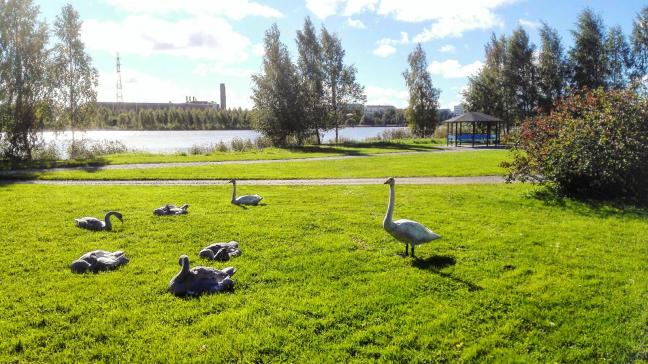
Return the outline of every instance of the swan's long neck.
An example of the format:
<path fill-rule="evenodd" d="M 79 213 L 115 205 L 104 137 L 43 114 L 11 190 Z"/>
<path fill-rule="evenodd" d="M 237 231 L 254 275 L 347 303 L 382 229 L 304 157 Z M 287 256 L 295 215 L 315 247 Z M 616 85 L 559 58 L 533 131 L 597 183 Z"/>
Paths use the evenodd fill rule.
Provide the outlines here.
<path fill-rule="evenodd" d="M 111 230 L 112 228 L 112 224 L 110 218 L 113 214 L 113 212 L 108 212 L 105 216 L 104 223 L 105 221 L 105 229 L 107 230 Z"/>
<path fill-rule="evenodd" d="M 181 276 L 184 277 L 189 273 L 190 266 L 189 261 L 188 259 L 184 259 L 180 273 Z"/>
<path fill-rule="evenodd" d="M 395 198 L 395 188 L 393 184 L 390 184 L 390 193 L 389 197 L 388 208 L 385 216 L 383 222 L 383 226 L 391 225 L 392 223 L 392 219 L 394 206 Z"/>
<path fill-rule="evenodd" d="M 188 276 L 189 272 L 189 260 L 187 259 L 181 259 L 181 269 L 180 271 L 174 278 L 175 281 L 182 281 Z"/>
<path fill-rule="evenodd" d="M 231 183 L 233 184 L 232 201 L 233 203 L 236 199 L 236 182 L 234 181 Z"/>

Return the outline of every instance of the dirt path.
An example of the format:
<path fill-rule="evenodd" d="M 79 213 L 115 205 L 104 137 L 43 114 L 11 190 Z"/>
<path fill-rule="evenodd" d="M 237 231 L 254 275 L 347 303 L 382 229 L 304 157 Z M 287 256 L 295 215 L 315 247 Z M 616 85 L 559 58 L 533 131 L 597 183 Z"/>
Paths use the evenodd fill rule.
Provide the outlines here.
<path fill-rule="evenodd" d="M 222 185 L 228 182 L 225 180 L 16 180 L 14 181 L 5 181 L 0 183 L 13 184 L 63 185 L 122 185 L 145 186 L 179 186 Z M 239 185 L 266 185 L 270 186 L 279 185 L 311 185 L 316 186 L 339 185 L 368 185 L 383 184 L 386 178 L 347 178 L 343 179 L 293 179 L 261 180 L 236 180 Z M 505 183 L 504 177 L 500 176 L 475 176 L 471 177 L 410 177 L 396 178 L 398 184 L 434 185 L 437 184 L 494 184 Z"/>
<path fill-rule="evenodd" d="M 402 152 L 382 153 L 355 155 L 329 156 L 322 157 L 283 159 L 242 160 L 220 161 L 175 162 L 161 163 L 150 163 L 120 164 L 100 166 L 67 167 L 42 169 L 29 169 L 0 171 L 0 176 L 13 176 L 28 173 L 57 172 L 75 170 L 90 171 L 113 170 L 148 169 L 159 168 L 189 167 L 219 165 L 242 164 L 277 163 L 294 162 L 298 162 L 351 159 L 358 158 L 406 155 L 445 152 L 475 152 L 487 149 L 477 149 L 446 147 L 437 147 L 439 148 L 427 151 L 416 151 Z"/>

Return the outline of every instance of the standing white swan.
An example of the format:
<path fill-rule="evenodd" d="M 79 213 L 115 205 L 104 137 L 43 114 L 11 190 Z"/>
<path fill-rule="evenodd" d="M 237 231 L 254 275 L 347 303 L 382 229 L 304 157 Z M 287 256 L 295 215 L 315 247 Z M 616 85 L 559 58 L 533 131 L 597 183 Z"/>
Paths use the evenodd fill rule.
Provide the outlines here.
<path fill-rule="evenodd" d="M 399 241 L 405 243 L 406 248 L 405 253 L 406 257 L 408 254 L 408 245 L 411 244 L 412 252 L 412 257 L 414 257 L 414 246 L 426 243 L 441 238 L 441 237 L 433 232 L 425 226 L 415 221 L 405 219 L 401 219 L 396 221 L 392 221 L 395 199 L 395 181 L 393 177 L 390 177 L 384 184 L 390 184 L 390 194 L 387 212 L 384 218 L 383 225 L 384 229 L 391 235 Z"/>
<path fill-rule="evenodd" d="M 104 221 L 98 219 L 94 217 L 87 217 L 79 218 L 75 219 L 76 226 L 90 230 L 98 231 L 103 230 L 112 230 L 112 224 L 110 218 L 113 215 L 123 223 L 123 217 L 121 213 L 113 211 L 110 211 L 105 214 Z"/>
<path fill-rule="evenodd" d="M 252 205 L 256 206 L 264 198 L 257 194 L 253 195 L 245 195 L 236 197 L 236 181 L 234 178 L 227 182 L 233 184 L 232 200 L 231 201 L 232 204 L 241 205 Z"/>
<path fill-rule="evenodd" d="M 182 255 L 178 261 L 182 268 L 179 273 L 174 276 L 169 283 L 168 288 L 169 292 L 177 296 L 197 296 L 203 293 L 213 293 L 232 289 L 234 285 L 231 276 L 237 271 L 232 267 L 227 267 L 222 270 L 218 270 L 214 268 L 198 266 L 191 269 L 189 259 L 186 255 Z"/>

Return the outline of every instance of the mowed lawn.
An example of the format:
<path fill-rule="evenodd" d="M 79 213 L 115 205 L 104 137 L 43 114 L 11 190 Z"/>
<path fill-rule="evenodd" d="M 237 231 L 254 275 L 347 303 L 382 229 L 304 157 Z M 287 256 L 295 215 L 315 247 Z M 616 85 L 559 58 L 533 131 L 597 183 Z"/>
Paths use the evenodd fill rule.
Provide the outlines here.
<path fill-rule="evenodd" d="M 388 192 L 387 186 L 268 187 L 241 186 L 241 193 L 260 193 L 266 205 L 247 209 L 230 205 L 228 187 L 141 187 L 0 185 L 2 248 L 0 260 L 0 362 L 86 362 L 94 360 L 116 362 L 264 362 L 429 361 L 597 361 L 626 362 L 648 358 L 646 344 L 648 317 L 648 213 L 641 210 L 622 211 L 608 207 L 590 207 L 577 202 L 547 203 L 528 196 L 532 188 L 525 185 L 397 186 L 395 218 L 405 217 L 423 222 L 444 238 L 416 249 L 418 260 L 396 256 L 405 249 L 381 228 Z M 170 278 L 179 271 L 178 257 L 188 253 L 193 265 L 236 266 L 235 291 L 189 299 L 176 298 L 165 291 Z M 116 271 L 84 275 L 71 274 L 67 265 L 82 254 L 93 249 L 124 250 L 132 262 Z M 224 264 L 198 260 L 198 251 L 211 242 L 238 240 L 244 255 Z M 107 209 L 123 212 L 125 221 L 110 232 L 90 232 L 74 227 L 73 217 L 102 216 Z M 165 203 L 190 203 L 189 216 L 154 217 L 151 210 Z"/>
<path fill-rule="evenodd" d="M 40 173 L 32 176 L 41 179 L 88 179 L 103 180 L 118 179 L 122 180 L 137 179 L 153 180 L 158 179 L 281 179 L 382 177 L 459 176 L 471 176 L 504 174 L 505 170 L 500 167 L 500 163 L 511 158 L 511 152 L 504 150 L 490 150 L 488 151 L 440 152 L 399 155 L 389 155 L 346 159 L 245 164 L 235 164 L 181 167 L 170 167 L 143 169 L 88 170 L 70 170 Z"/>
<path fill-rule="evenodd" d="M 240 152 L 232 151 L 221 152 L 215 151 L 208 154 L 191 154 L 183 153 L 165 154 L 147 153 L 141 152 L 112 154 L 101 157 L 106 164 L 158 163 L 180 162 L 221 161 L 244 160 L 264 160 L 306 158 L 353 155 L 363 155 L 415 151 L 432 151 L 446 145 L 445 140 L 434 139 L 404 139 L 402 140 L 375 142 L 351 142 L 344 144 L 332 144 L 312 145 L 290 148 L 276 148 L 254 149 Z"/>

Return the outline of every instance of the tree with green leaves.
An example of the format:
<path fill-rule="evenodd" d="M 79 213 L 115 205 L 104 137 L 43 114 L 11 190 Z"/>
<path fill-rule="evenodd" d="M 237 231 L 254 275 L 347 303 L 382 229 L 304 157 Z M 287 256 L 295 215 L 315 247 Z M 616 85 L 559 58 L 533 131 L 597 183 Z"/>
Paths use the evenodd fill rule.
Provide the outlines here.
<path fill-rule="evenodd" d="M 585 9 L 579 16 L 577 23 L 577 29 L 571 32 L 574 38 L 574 46 L 569 53 L 571 80 L 572 85 L 579 90 L 585 88 L 593 89 L 606 86 L 607 66 L 607 59 L 605 45 L 605 31 L 602 19 L 590 9 Z"/>
<path fill-rule="evenodd" d="M 294 137 L 298 143 L 302 143 L 308 128 L 306 124 L 301 121 L 304 114 L 304 104 L 300 86 L 300 82 L 296 67 L 292 64 L 287 47 L 280 41 L 280 32 L 275 22 L 265 33 L 264 46 L 263 69 L 261 73 L 252 75 L 252 98 L 257 114 L 256 128 L 272 141 L 274 145 L 283 146 L 287 145 L 289 137 Z"/>
<path fill-rule="evenodd" d="M 617 89 L 621 89 L 625 88 L 627 84 L 628 74 L 632 66 L 631 50 L 627 42 L 622 30 L 618 25 L 610 29 L 607 35 L 605 44 L 607 57 L 607 83 L 610 88 Z"/>
<path fill-rule="evenodd" d="M 566 84 L 567 68 L 560 37 L 556 30 L 544 23 L 540 30 L 541 48 L 539 53 L 537 70 L 538 72 L 537 79 L 539 95 L 539 105 L 542 112 L 549 112 L 555 104 L 563 95 Z"/>
<path fill-rule="evenodd" d="M 338 143 L 339 127 L 344 124 L 345 119 L 345 115 L 352 111 L 350 105 L 357 102 L 365 103 L 366 98 L 363 86 L 358 83 L 356 79 L 357 70 L 354 65 L 344 65 L 344 59 L 345 53 L 341 41 L 337 35 L 329 32 L 323 25 L 321 32 L 322 60 L 322 64 L 324 76 L 325 98 L 330 124 L 335 130 L 335 142 Z"/>
<path fill-rule="evenodd" d="M 306 122 L 315 132 L 318 144 L 321 144 L 320 135 L 320 128 L 325 128 L 324 81 L 324 75 L 322 61 L 322 48 L 320 44 L 314 27 L 309 17 L 304 20 L 303 30 L 297 32 L 297 47 L 299 55 L 297 64 L 301 83 L 301 87 L 305 102 L 304 109 L 304 118 Z"/>
<path fill-rule="evenodd" d="M 641 80 L 648 75 L 648 6 L 642 9 L 642 11 L 638 14 L 633 23 L 633 28 L 631 37 L 632 49 L 633 69 L 631 75 L 632 79 L 637 80 Z"/>
<path fill-rule="evenodd" d="M 73 131 L 81 128 L 88 123 L 95 109 L 97 80 L 97 70 L 93 67 L 91 58 L 85 51 L 85 47 L 80 38 L 80 34 L 82 23 L 76 10 L 69 4 L 62 8 L 61 12 L 56 18 L 54 25 L 54 32 L 57 38 L 57 42 L 53 47 L 54 67 L 54 76 L 60 85 L 55 92 L 56 100 L 61 111 L 60 115 L 61 123 L 64 127 L 68 127 Z"/>
<path fill-rule="evenodd" d="M 437 122 L 437 118 L 438 102 L 440 91 L 433 87 L 431 76 L 427 68 L 426 55 L 419 42 L 416 47 L 408 56 L 409 68 L 402 73 L 409 92 L 409 103 L 405 113 L 409 125 L 414 135 L 422 137 L 431 136 L 434 132 Z"/>
<path fill-rule="evenodd" d="M 529 116 L 533 115 L 538 102 L 538 98 L 536 85 L 537 71 L 533 61 L 534 45 L 529 43 L 529 39 L 526 32 L 522 27 L 518 27 L 508 40 L 503 70 L 503 86 L 506 93 L 506 99 L 511 103 L 511 115 L 514 121 L 518 121 L 522 120 Z"/>
<path fill-rule="evenodd" d="M 467 90 L 463 93 L 464 99 L 464 106 L 467 111 L 474 111 L 481 112 L 498 117 L 503 120 L 510 120 L 509 113 L 510 108 L 507 93 L 504 89 L 504 80 L 503 73 L 506 56 L 507 41 L 506 37 L 502 36 L 498 38 L 493 33 L 489 42 L 485 47 L 485 61 L 484 65 L 476 75 L 470 76 Z"/>
<path fill-rule="evenodd" d="M 46 24 L 38 20 L 39 8 L 30 0 L 1 0 L 0 5 L 0 132 L 4 133 L 2 141 L 5 157 L 14 160 L 31 159 L 33 148 L 38 139 L 36 133 L 51 113 L 49 106 L 49 99 L 51 87 L 48 71 L 49 62 L 46 47 L 48 40 L 48 32 Z"/>

